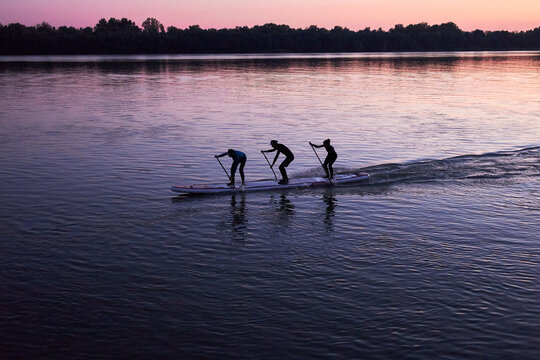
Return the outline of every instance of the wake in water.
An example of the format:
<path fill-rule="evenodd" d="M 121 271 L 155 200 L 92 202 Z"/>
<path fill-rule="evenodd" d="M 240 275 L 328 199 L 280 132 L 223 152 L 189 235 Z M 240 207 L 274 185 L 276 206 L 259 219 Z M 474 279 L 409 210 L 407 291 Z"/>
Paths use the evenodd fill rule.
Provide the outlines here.
<path fill-rule="evenodd" d="M 442 159 L 416 161 L 401 163 L 394 163 L 377 165 L 355 169 L 338 169 L 338 173 L 349 173 L 366 172 L 370 174 L 370 185 L 383 185 L 399 183 L 447 181 L 468 179 L 477 180 L 500 180 L 536 177 L 540 176 L 540 147 L 531 147 L 513 151 L 505 151 L 475 155 L 465 155 Z"/>

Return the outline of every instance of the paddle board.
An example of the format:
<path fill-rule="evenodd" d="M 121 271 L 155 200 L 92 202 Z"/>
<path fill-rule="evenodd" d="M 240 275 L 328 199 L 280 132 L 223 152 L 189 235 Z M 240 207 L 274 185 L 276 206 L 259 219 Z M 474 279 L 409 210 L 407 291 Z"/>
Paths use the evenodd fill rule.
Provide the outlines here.
<path fill-rule="evenodd" d="M 259 180 L 246 183 L 246 187 L 241 187 L 239 183 L 236 187 L 230 187 L 223 183 L 184 185 L 172 186 L 171 190 L 175 192 L 187 194 L 217 194 L 222 193 L 247 192 L 270 190 L 276 190 L 313 187 L 334 186 L 364 181 L 369 179 L 368 173 L 358 173 L 356 174 L 345 174 L 335 175 L 333 184 L 328 179 L 321 177 L 297 178 L 289 179 L 289 184 L 282 185 L 273 180 Z"/>

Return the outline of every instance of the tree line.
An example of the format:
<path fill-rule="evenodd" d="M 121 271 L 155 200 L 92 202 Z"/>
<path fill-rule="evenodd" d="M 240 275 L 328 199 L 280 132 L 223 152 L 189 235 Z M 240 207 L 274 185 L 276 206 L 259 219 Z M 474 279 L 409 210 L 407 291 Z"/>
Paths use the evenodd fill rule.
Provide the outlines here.
<path fill-rule="evenodd" d="M 154 18 L 147 18 L 140 27 L 130 20 L 112 18 L 108 20 L 102 18 L 94 27 L 78 28 L 63 26 L 56 28 L 45 22 L 34 26 L 27 26 L 17 23 L 5 25 L 0 24 L 0 55 L 121 54 L 181 54 L 206 53 L 347 52 L 422 51 L 495 50 L 540 50 L 540 27 L 531 30 L 518 32 L 500 31 L 463 31 L 455 24 L 451 22 L 435 25 L 425 23 L 413 24 L 406 26 L 399 24 L 387 31 L 367 28 L 357 31 L 338 26 L 329 30 L 313 26 L 301 29 L 271 23 L 259 26 L 224 29 L 202 29 L 197 24 L 181 30 L 173 26 L 166 27 Z"/>

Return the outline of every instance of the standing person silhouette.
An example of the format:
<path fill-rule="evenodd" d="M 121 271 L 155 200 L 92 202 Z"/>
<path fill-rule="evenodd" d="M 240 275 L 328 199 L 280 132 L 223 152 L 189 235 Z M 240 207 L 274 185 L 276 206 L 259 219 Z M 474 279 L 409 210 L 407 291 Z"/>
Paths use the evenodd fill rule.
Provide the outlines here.
<path fill-rule="evenodd" d="M 231 166 L 231 174 L 230 183 L 226 184 L 229 186 L 235 186 L 235 174 L 238 164 L 240 164 L 239 170 L 242 182 L 242 186 L 246 185 L 245 184 L 244 169 L 245 163 L 246 165 L 247 158 L 246 154 L 240 151 L 234 150 L 229 148 L 228 151 L 219 155 L 215 155 L 215 158 L 219 158 L 227 155 L 233 159 L 233 162 Z"/>
<path fill-rule="evenodd" d="M 286 156 L 285 160 L 280 164 L 279 169 L 283 178 L 278 183 L 283 185 L 288 184 L 289 180 L 287 175 L 286 168 L 294 159 L 294 155 L 288 147 L 282 144 L 280 144 L 275 140 L 271 140 L 270 145 L 271 143 L 272 149 L 268 150 L 264 150 L 261 152 L 272 152 L 277 151 L 276 155 L 271 165 L 271 168 L 275 164 L 280 154 L 281 153 Z"/>
<path fill-rule="evenodd" d="M 334 148 L 330 143 L 330 139 L 326 139 L 325 141 L 324 139 L 323 145 L 316 145 L 310 142 L 308 143 L 312 146 L 318 148 L 325 147 L 326 151 L 327 151 L 327 155 L 323 164 L 322 165 L 326 173 L 325 178 L 326 176 L 329 180 L 333 179 L 333 164 L 336 160 L 338 156 Z"/>

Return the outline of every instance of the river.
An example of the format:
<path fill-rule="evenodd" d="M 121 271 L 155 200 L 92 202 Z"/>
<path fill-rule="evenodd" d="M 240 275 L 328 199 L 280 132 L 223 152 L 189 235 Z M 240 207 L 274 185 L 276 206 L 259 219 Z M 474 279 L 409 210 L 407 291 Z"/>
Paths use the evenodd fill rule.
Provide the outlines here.
<path fill-rule="evenodd" d="M 540 348 L 540 52 L 451 52 L 447 53 L 316 54 L 261 55 L 0 57 L 0 349 L 5 358 L 103 359 L 134 358 L 184 359 L 193 358 L 313 359 L 344 358 L 486 359 L 499 358 L 537 359 Z M 288 170 L 291 178 L 324 174 L 308 142 L 320 143 L 329 137 L 338 154 L 336 173 L 369 172 L 370 183 L 342 187 L 187 197 L 170 192 L 171 185 L 226 181 L 227 177 L 213 156 L 233 148 L 247 153 L 246 182 L 274 177 L 260 151 L 269 149 L 272 138 L 288 146 L 296 156 Z"/>

